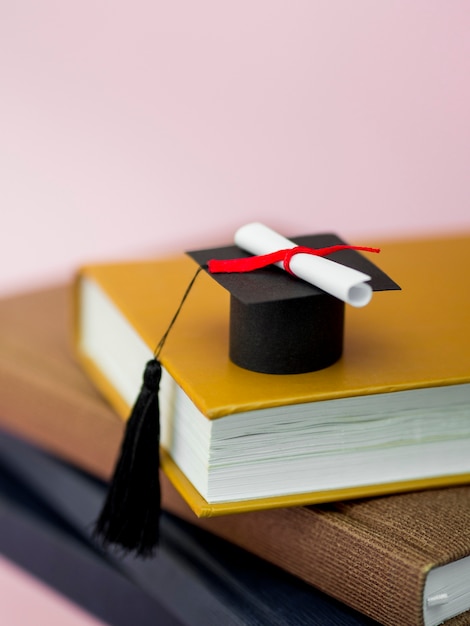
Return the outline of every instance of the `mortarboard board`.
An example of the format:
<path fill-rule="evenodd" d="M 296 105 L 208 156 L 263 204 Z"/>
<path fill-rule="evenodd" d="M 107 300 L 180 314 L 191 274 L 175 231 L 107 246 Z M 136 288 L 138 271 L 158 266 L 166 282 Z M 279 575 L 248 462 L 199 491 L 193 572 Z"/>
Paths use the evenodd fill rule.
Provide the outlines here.
<path fill-rule="evenodd" d="M 212 278 L 230 293 L 230 340 L 229 357 L 235 364 L 253 371 L 271 374 L 295 374 L 318 370 L 333 364 L 341 357 L 343 345 L 345 307 L 344 301 L 311 284 L 276 267 L 271 266 L 248 272 L 212 273 L 208 270 L 209 261 L 213 259 L 221 260 L 250 257 L 250 253 L 235 245 L 188 252 L 189 256 L 208 271 Z M 330 260 L 361 272 L 371 277 L 368 283 L 373 291 L 397 290 L 401 288 L 369 259 L 353 249 L 343 249 L 328 255 Z M 335 234 L 328 233 L 294 237 L 295 244 L 312 250 L 347 244 Z"/>

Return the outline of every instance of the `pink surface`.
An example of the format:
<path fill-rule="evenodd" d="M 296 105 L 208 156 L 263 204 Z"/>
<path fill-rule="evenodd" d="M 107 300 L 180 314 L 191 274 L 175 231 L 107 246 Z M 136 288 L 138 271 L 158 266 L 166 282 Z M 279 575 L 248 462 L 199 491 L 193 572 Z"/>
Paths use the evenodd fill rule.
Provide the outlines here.
<path fill-rule="evenodd" d="M 1 4 L 0 17 L 0 200 L 2 223 L 0 245 L 0 294 L 68 275 L 83 261 L 126 255 L 144 255 L 228 242 L 236 226 L 257 218 L 289 235 L 317 230 L 336 230 L 356 243 L 373 244 L 373 235 L 390 235 L 470 228 L 469 200 L 470 6 L 465 0 L 379 3 L 367 0 L 329 2 L 257 0 L 223 3 L 213 0 L 163 2 L 68 2 L 22 0 Z"/>
<path fill-rule="evenodd" d="M 23 626 L 27 625 L 42 626 L 103 626 L 104 622 L 98 620 L 47 587 L 2 557 L 0 557 L 0 624 L 7 626 Z"/>

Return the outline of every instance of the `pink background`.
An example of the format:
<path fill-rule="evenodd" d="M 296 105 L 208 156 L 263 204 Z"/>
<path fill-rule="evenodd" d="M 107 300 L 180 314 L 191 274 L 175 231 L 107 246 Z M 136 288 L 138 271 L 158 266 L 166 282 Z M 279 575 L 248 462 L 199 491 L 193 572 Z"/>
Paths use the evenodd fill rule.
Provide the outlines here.
<path fill-rule="evenodd" d="M 229 242 L 235 228 L 248 220 L 261 220 L 287 235 L 333 229 L 353 242 L 374 245 L 374 239 L 470 229 L 469 197 L 470 133 L 470 6 L 467 0 L 424 0 L 384 2 L 373 0 L 240 0 L 236 2 L 174 0 L 170 2 L 86 0 L 75 2 L 17 0 L 0 4 L 0 295 L 70 277 L 82 262 L 126 256 L 158 255 L 189 248 Z"/>
<path fill-rule="evenodd" d="M 164 2 L 87 0 L 76 2 L 16 0 L 0 7 L 0 202 L 2 221 L 0 248 L 0 294 L 69 276 L 76 265 L 88 260 L 155 254 L 230 241 L 234 228 L 247 221 L 261 220 L 287 234 L 333 229 L 357 243 L 373 243 L 374 236 L 409 235 L 470 228 L 469 196 L 470 8 L 468 1 L 423 0 L 386 2 L 371 0 L 241 0 L 232 3 L 209 0 Z"/>

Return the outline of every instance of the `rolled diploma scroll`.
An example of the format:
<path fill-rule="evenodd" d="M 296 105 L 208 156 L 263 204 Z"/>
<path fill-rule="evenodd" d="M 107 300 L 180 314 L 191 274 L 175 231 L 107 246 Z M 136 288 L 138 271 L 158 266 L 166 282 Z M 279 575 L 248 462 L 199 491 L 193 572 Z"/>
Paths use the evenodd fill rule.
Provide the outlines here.
<path fill-rule="evenodd" d="M 294 255 L 290 261 L 290 269 L 298 277 L 318 287 L 328 293 L 355 307 L 362 307 L 370 302 L 372 295 L 372 288 L 366 283 L 371 277 L 366 274 L 323 257 L 303 253 L 299 253 Z M 235 242 L 238 246 L 254 255 L 265 255 L 279 250 L 294 248 L 296 244 L 261 223 L 254 222 L 239 228 L 235 234 Z M 283 269 L 282 262 L 275 264 Z"/>

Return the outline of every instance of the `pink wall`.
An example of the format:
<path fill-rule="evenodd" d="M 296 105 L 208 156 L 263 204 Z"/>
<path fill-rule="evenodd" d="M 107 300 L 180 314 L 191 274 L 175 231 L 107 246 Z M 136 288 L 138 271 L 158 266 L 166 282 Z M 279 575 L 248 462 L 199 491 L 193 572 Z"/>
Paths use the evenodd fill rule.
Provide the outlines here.
<path fill-rule="evenodd" d="M 83 0 L 78 2 L 16 0 L 0 7 L 0 294 L 68 276 L 77 264 L 94 259 L 165 252 L 229 241 L 233 230 L 245 221 L 262 220 L 289 235 L 328 228 L 354 240 L 388 236 L 470 228 L 469 196 L 470 6 L 466 1 L 419 0 L 382 3 L 371 0 L 292 0 L 242 0 L 231 3 L 210 0 L 161 2 L 140 0 L 135 2 Z"/>

